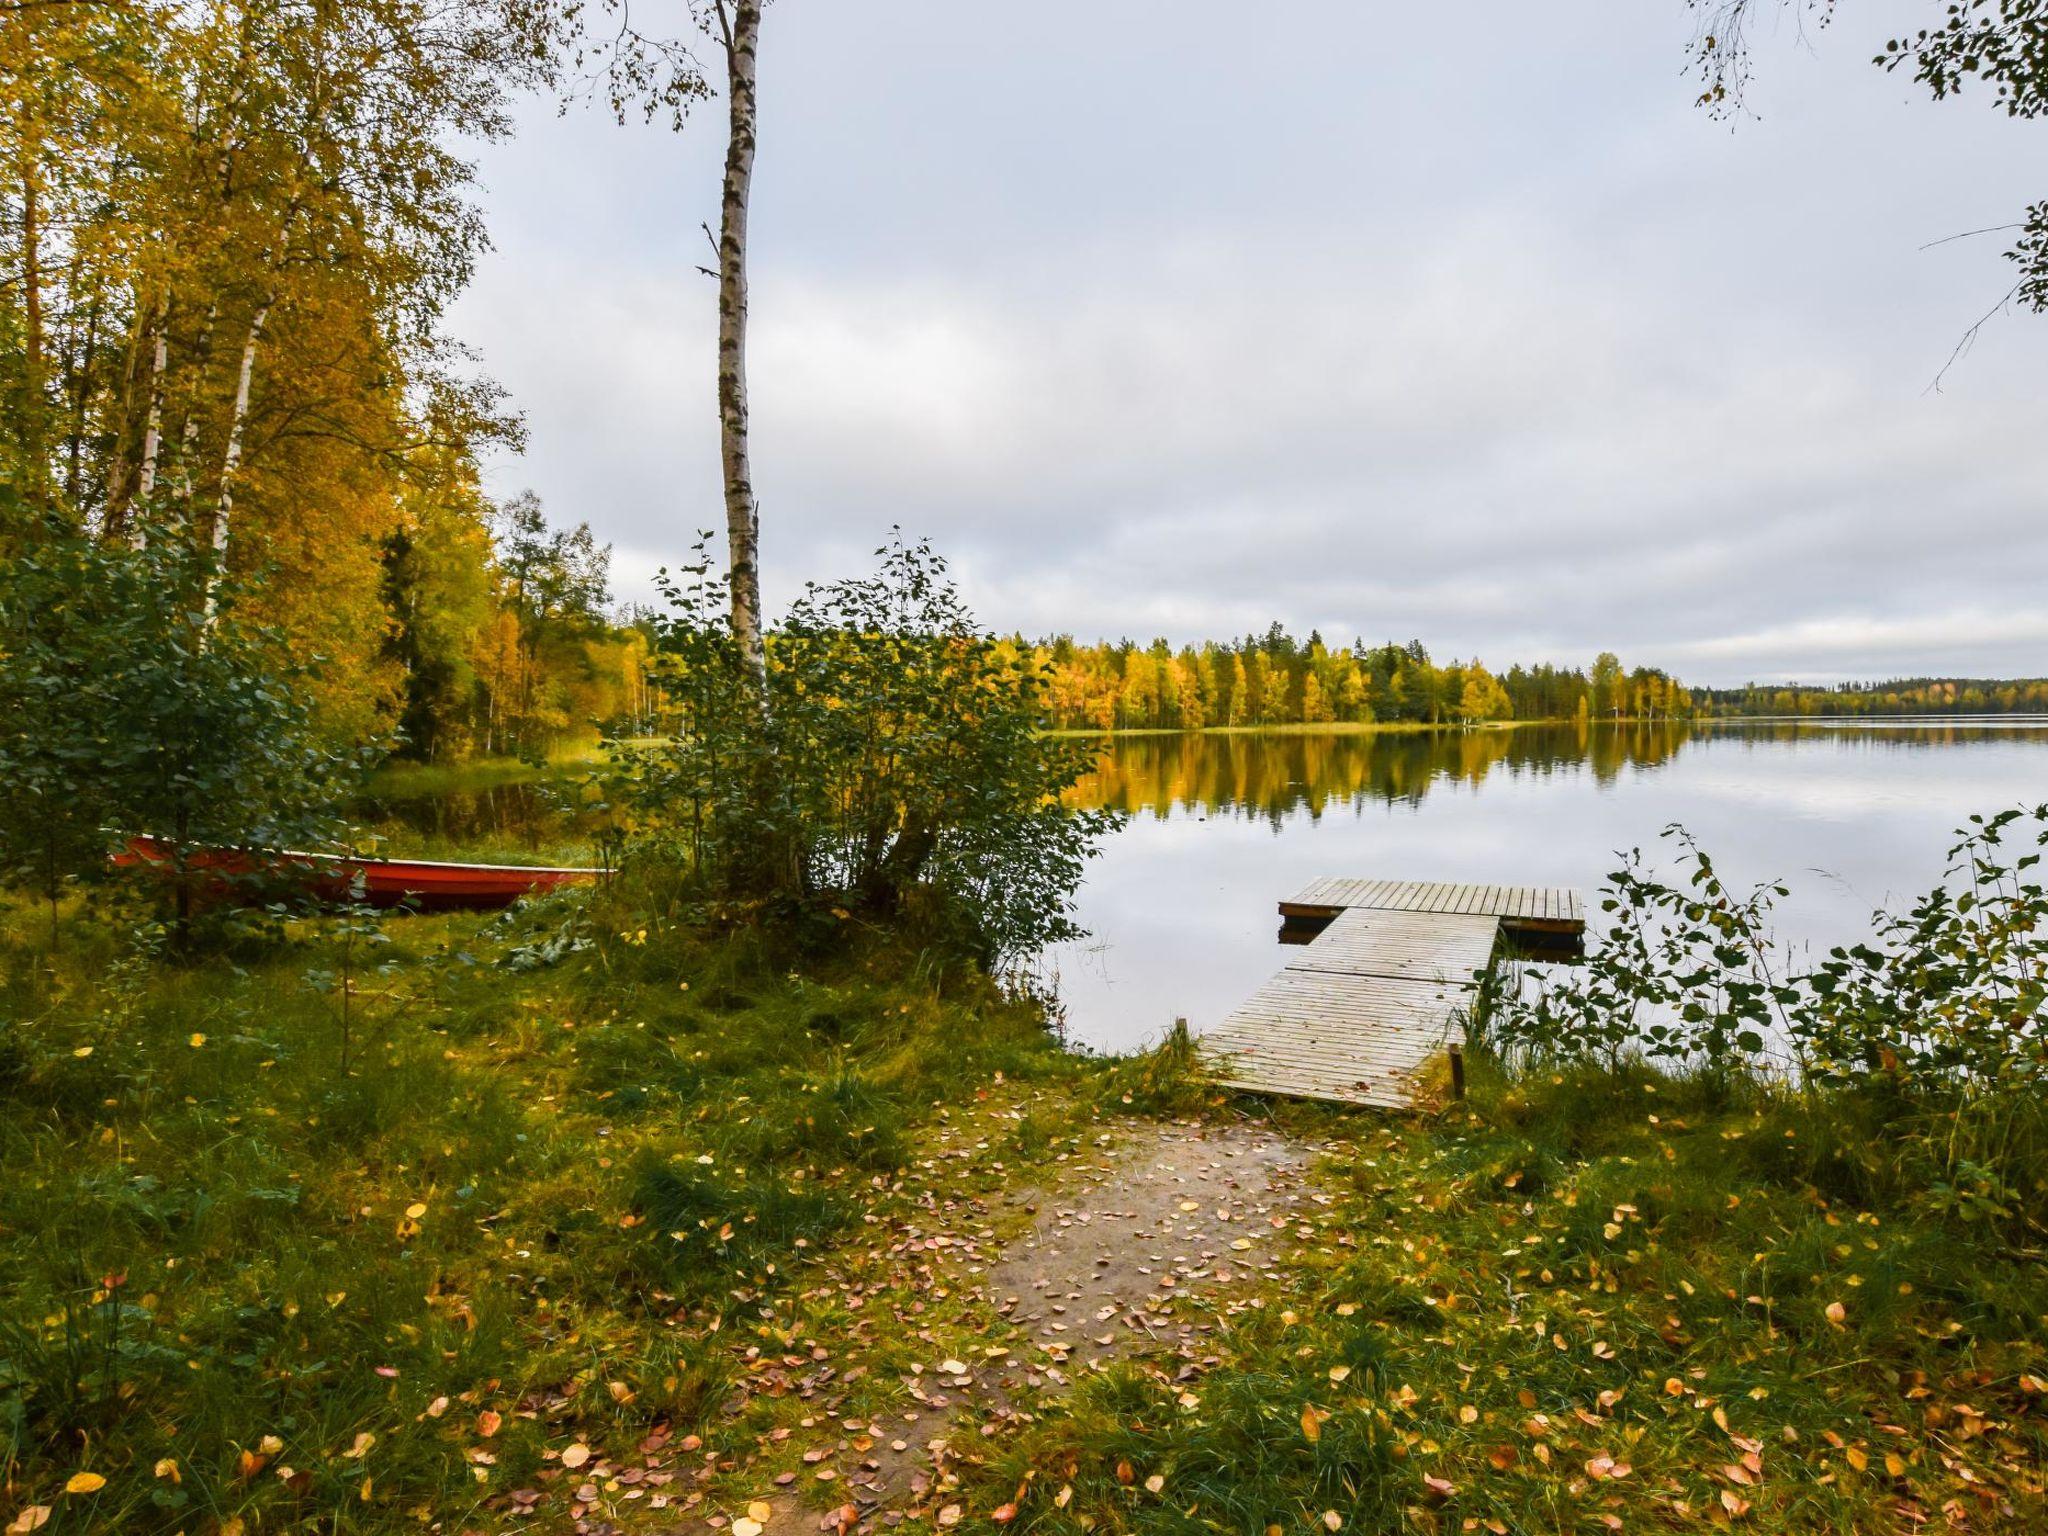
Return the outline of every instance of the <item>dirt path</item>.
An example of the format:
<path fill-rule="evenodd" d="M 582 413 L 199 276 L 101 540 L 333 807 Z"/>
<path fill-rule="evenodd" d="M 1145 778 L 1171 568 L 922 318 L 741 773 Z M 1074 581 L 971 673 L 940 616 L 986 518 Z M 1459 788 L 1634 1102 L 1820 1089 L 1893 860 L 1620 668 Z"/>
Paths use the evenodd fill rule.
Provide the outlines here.
<path fill-rule="evenodd" d="M 1148 1125 L 1137 1128 L 1073 1183 L 1021 1199 L 1036 1217 L 1031 1228 L 990 1263 L 969 1264 L 961 1280 L 977 1289 L 1002 1321 L 972 1350 L 936 1359 L 904 1379 L 915 1407 L 864 1425 L 847 1425 L 850 1437 L 812 1453 L 847 1498 L 818 1522 L 823 1529 L 887 1528 L 917 1514 L 935 1514 L 943 1527 L 958 1515 L 946 1500 L 962 1449 L 1037 1411 L 1076 1377 L 1129 1350 L 1178 1353 L 1192 1375 L 1209 1325 L 1206 1307 L 1183 1303 L 1245 1285 L 1277 1262 L 1271 1255 L 1310 1197 L 1302 1177 L 1317 1149 L 1253 1126 Z M 811 1522 L 787 1496 L 775 1500 L 767 1526 L 783 1530 L 807 1528 Z"/>

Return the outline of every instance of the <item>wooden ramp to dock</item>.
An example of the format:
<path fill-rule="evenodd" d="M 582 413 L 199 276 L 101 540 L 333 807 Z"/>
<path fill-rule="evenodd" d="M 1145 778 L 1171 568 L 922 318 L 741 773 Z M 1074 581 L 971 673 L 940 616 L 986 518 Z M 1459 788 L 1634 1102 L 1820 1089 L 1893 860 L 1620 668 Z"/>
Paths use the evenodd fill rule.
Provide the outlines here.
<path fill-rule="evenodd" d="M 1418 1076 L 1449 1045 L 1476 999 L 1478 975 L 1490 969 L 1504 929 L 1520 940 L 1551 947 L 1575 945 L 1584 928 L 1582 901 L 1570 890 L 1441 883 L 1325 878 L 1278 904 L 1289 933 L 1307 941 L 1293 960 L 1232 1014 L 1201 1037 L 1200 1050 L 1218 1084 L 1250 1091 L 1394 1108 L 1410 1105 Z"/>

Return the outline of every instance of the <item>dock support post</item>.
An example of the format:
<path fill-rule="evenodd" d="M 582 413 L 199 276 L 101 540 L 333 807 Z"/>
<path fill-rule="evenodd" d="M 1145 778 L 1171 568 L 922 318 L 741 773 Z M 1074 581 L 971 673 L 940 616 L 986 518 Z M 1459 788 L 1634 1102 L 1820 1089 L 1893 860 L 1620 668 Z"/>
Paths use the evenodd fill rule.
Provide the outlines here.
<path fill-rule="evenodd" d="M 1451 1044 L 1448 1049 L 1450 1069 L 1452 1098 L 1461 1101 L 1465 1096 L 1465 1067 L 1462 1049 L 1458 1044 Z"/>

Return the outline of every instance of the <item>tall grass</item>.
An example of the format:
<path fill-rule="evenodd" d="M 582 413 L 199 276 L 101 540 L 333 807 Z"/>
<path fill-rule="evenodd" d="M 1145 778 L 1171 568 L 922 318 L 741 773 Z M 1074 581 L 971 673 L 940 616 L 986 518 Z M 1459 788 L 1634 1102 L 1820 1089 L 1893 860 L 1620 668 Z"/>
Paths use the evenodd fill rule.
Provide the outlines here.
<path fill-rule="evenodd" d="M 926 1117 L 1000 1071 L 1021 1078 L 1071 1072 L 1032 1011 L 957 969 L 942 990 L 896 981 L 914 966 L 884 950 L 842 949 L 793 975 L 780 957 L 637 921 L 589 896 L 489 918 L 408 919 L 390 924 L 379 971 L 355 974 L 351 1061 L 343 1062 L 335 920 L 296 923 L 261 949 L 174 966 L 129 955 L 113 927 L 74 918 L 58 951 L 26 908 L 0 913 L 0 1362 L 0 1475 L 24 1506 L 50 1509 L 49 1531 L 419 1530 L 418 1509 L 459 1530 L 538 1478 L 571 1438 L 634 1440 L 658 1420 L 684 1433 L 725 1403 L 737 1358 L 719 1320 L 744 1297 L 779 1295 L 860 1215 L 869 1180 L 897 1169 Z"/>

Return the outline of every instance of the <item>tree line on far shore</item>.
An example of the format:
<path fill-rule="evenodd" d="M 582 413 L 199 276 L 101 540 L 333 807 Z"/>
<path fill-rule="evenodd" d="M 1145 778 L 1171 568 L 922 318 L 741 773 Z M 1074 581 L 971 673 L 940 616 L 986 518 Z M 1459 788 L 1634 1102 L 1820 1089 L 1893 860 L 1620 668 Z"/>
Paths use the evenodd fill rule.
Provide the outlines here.
<path fill-rule="evenodd" d="M 1061 729 L 1182 729 L 1367 723 L 1472 724 L 1517 720 L 1680 719 L 1694 714 L 1694 693 L 1661 668 L 1625 668 L 1612 652 L 1602 652 L 1589 668 L 1515 664 L 1497 675 L 1477 659 L 1437 663 L 1420 640 L 1371 646 L 1360 640 L 1332 649 L 1317 631 L 1299 641 L 1276 622 L 1264 634 L 1173 649 L 1164 639 L 1143 647 L 1127 640 L 1086 645 L 1064 636 L 1031 647 L 1050 679 L 1047 697 L 1051 725 Z"/>

